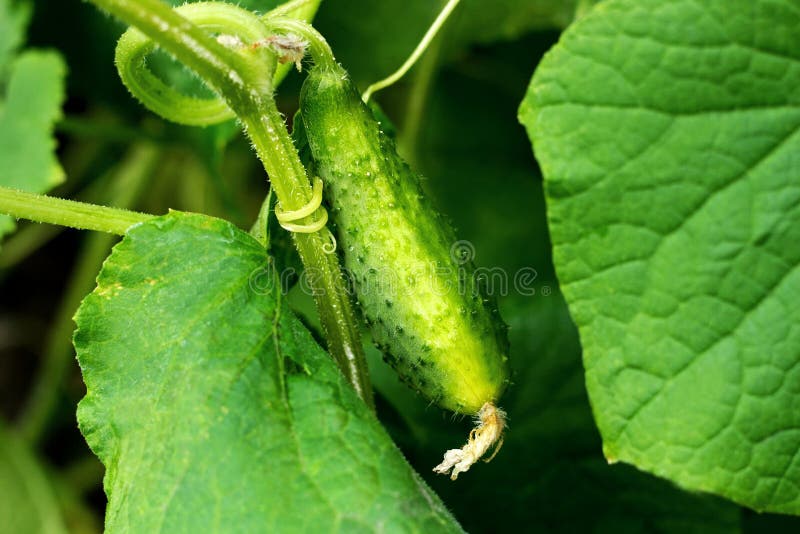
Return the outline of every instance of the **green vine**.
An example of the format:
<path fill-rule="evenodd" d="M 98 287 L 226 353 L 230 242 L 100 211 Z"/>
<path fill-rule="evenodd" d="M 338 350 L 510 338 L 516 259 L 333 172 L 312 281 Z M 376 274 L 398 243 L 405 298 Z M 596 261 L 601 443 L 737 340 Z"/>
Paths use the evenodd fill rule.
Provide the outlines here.
<path fill-rule="evenodd" d="M 127 86 L 146 106 L 169 119 L 196 124 L 207 124 L 228 115 L 216 100 L 201 101 L 177 94 L 147 72 L 144 56 L 157 45 L 192 70 L 221 97 L 222 103 L 238 117 L 270 178 L 270 182 L 282 209 L 287 212 L 299 210 L 312 200 L 313 194 L 310 181 L 272 96 L 272 82 L 277 58 L 273 45 L 275 34 L 300 37 L 315 61 L 321 63 L 334 61 L 326 41 L 307 24 L 282 18 L 262 18 L 232 5 L 212 2 L 188 4 L 174 10 L 157 0 L 90 0 L 133 27 L 120 41 L 116 59 L 123 81 L 135 83 Z M 359 330 L 336 255 L 327 253 L 330 242 L 324 225 L 319 232 L 292 235 L 312 287 L 330 352 L 349 381 L 368 405 L 372 407 L 372 395 Z M 315 212 L 298 222 L 309 224 L 316 223 L 323 214 Z"/>

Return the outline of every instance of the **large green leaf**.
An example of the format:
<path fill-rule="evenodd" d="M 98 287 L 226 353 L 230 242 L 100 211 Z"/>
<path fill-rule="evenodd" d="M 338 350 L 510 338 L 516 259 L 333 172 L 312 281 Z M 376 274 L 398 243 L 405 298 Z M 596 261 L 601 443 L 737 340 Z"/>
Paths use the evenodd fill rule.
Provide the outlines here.
<path fill-rule="evenodd" d="M 297 319 L 276 300 L 275 284 L 263 249 L 253 238 L 228 223 L 204 216 L 175 213 L 131 229 L 107 260 L 99 276 L 97 289 L 85 299 L 76 316 L 75 344 L 88 392 L 78 409 L 80 427 L 92 449 L 106 465 L 105 489 L 109 498 L 106 525 L 110 531 L 221 532 L 428 531 L 456 531 L 460 530 L 438 499 L 412 471 L 379 424 Z"/>
<path fill-rule="evenodd" d="M 61 105 L 64 98 L 64 80 L 66 69 L 60 55 L 54 52 L 27 51 L 15 57 L 17 49 L 22 42 L 30 11 L 28 2 L 14 6 L 10 0 L 0 0 L 0 185 L 35 192 L 43 192 L 64 181 L 64 173 L 55 156 L 56 141 L 53 137 L 53 126 L 61 115 Z M 8 216 L 0 215 L 0 237 L 16 228 L 13 220 Z"/>
<path fill-rule="evenodd" d="M 0 423 L 0 496 L 0 524 L 4 532 L 15 533 L 30 533 L 53 534 L 67 532 L 52 487 L 37 461 L 23 442 L 8 431 Z"/>
<path fill-rule="evenodd" d="M 714 492 L 756 509 L 800 514 L 800 317 L 800 162 L 800 3 L 796 0 L 609 0 L 571 27 L 539 66 L 520 112 L 545 175 L 549 218 L 557 272 L 583 343 L 587 385 L 608 460 L 628 462 L 690 488 Z"/>

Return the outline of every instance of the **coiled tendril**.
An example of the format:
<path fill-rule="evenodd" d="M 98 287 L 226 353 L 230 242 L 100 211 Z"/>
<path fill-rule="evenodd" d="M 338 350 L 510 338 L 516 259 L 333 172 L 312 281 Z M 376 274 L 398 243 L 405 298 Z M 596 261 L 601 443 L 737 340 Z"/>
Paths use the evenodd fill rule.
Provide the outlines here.
<path fill-rule="evenodd" d="M 327 210 L 321 206 L 323 196 L 322 192 L 323 186 L 323 181 L 318 177 L 313 180 L 313 191 L 312 198 L 307 204 L 296 210 L 289 211 L 285 211 L 278 206 L 275 209 L 275 216 L 281 226 L 288 231 L 300 233 L 312 233 L 322 230 L 329 241 L 323 247 L 323 251 L 328 254 L 333 253 L 336 249 L 337 243 L 335 237 L 326 227 L 328 216 Z M 319 216 L 314 221 L 306 223 L 299 223 L 297 222 L 317 212 L 319 212 Z"/>

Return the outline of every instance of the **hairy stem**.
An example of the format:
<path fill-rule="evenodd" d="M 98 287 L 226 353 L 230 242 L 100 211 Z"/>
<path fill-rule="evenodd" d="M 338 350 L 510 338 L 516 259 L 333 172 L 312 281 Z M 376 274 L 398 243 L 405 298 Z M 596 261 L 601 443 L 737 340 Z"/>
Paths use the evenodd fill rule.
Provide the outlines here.
<path fill-rule="evenodd" d="M 23 218 L 38 222 L 54 224 L 80 229 L 92 230 L 121 235 L 131 226 L 152 219 L 152 215 L 58 198 L 32 193 L 25 192 L 0 186 L 0 212 L 18 218 Z"/>
<path fill-rule="evenodd" d="M 242 55 L 222 45 L 204 31 L 158 0 L 90 0 L 95 4 L 133 26 L 196 73 L 222 97 L 241 122 L 270 178 L 271 185 L 283 210 L 290 211 L 300 209 L 312 199 L 312 191 L 309 178 L 272 97 L 271 74 L 264 57 Z M 328 343 L 328 349 L 344 374 L 368 406 L 373 407 L 366 362 L 357 324 L 337 258 L 334 254 L 326 254 L 324 248 L 328 243 L 325 231 L 308 234 L 293 234 L 296 246 L 307 272 Z M 312 53 L 320 48 L 312 43 Z M 316 221 L 317 213 L 308 217 Z"/>
<path fill-rule="evenodd" d="M 311 25 L 299 20 L 276 17 L 265 17 L 263 20 L 264 24 L 268 29 L 289 34 L 295 34 L 307 42 L 308 47 L 307 52 L 318 66 L 327 67 L 334 66 L 336 63 L 331 49 L 329 45 L 322 35 L 314 29 Z"/>
<path fill-rule="evenodd" d="M 361 397 L 372 407 L 372 392 L 359 331 L 350 299 L 345 287 L 337 255 L 325 252 L 328 240 L 324 232 L 293 233 L 294 241 L 307 273 L 307 278 L 312 289 L 330 351 L 340 368 Z M 274 192 L 285 210 L 297 210 L 311 200 L 311 189 L 303 167 L 281 116 L 273 100 L 269 99 L 262 107 L 262 114 L 257 116 L 239 116 L 261 160 L 270 177 Z M 296 180 L 277 180 L 278 175 L 285 178 L 292 173 Z"/>

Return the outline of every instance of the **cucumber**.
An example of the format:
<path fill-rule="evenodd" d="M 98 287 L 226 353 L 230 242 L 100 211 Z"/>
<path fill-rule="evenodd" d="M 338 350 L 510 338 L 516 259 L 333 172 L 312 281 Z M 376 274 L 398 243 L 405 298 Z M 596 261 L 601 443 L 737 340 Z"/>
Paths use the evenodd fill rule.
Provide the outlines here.
<path fill-rule="evenodd" d="M 421 179 L 397 153 L 393 140 L 383 133 L 381 125 L 365 105 L 344 69 L 337 65 L 319 66 L 312 68 L 302 88 L 300 114 L 316 172 L 323 182 L 345 267 L 352 280 L 365 321 L 369 324 L 374 342 L 404 381 L 440 406 L 455 412 L 502 419 L 502 412 L 485 408 L 496 404 L 508 382 L 507 328 L 500 318 L 494 300 L 485 294 L 475 279 L 471 257 L 461 257 L 454 230 L 447 220 L 435 210 L 421 188 Z"/>

